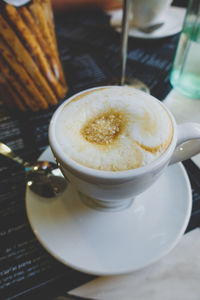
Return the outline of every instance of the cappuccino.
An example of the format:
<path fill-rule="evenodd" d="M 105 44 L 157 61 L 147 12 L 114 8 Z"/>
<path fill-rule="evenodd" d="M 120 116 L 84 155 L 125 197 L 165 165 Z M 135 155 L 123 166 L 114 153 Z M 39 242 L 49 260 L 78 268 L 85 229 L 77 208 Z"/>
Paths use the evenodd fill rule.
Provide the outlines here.
<path fill-rule="evenodd" d="M 173 134 L 173 128 L 171 119 L 168 113 L 162 105 L 152 97 L 147 96 L 142 93 L 138 99 L 138 91 L 130 87 L 110 86 L 90 90 L 76 96 L 63 107 L 56 122 L 56 138 L 62 150 L 69 158 L 82 165 L 94 169 L 108 171 L 121 171 L 133 169 L 150 164 L 164 153 L 170 144 Z"/>

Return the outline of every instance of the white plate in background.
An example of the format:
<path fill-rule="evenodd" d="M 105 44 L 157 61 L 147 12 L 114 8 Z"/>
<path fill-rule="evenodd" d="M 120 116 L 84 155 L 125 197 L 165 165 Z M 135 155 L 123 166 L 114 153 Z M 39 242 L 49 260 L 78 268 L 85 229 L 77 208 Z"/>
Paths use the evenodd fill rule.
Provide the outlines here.
<path fill-rule="evenodd" d="M 131 27 L 129 31 L 129 36 L 145 39 L 156 39 L 163 38 L 179 33 L 182 29 L 185 14 L 186 10 L 185 8 L 179 7 L 171 6 L 168 10 L 166 14 L 166 20 L 163 26 L 151 33 L 145 33 L 141 31 L 134 27 Z M 110 19 L 111 26 L 115 27 L 120 24 L 122 17 L 122 9 L 108 12 L 108 13 L 111 17 L 111 21 Z M 119 28 L 118 31 L 122 31 Z"/>

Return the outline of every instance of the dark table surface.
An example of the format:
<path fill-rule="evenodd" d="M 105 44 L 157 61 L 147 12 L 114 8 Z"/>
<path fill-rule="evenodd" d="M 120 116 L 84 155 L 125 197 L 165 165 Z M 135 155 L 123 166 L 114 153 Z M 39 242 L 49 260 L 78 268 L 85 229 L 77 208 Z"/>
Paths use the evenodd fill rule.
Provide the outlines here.
<path fill-rule="evenodd" d="M 50 299 L 80 285 L 94 277 L 73 270 L 61 264 L 48 254 L 37 241 L 29 225 L 25 209 L 25 176 L 23 168 L 5 158 L 0 157 L 0 299 Z M 97 10 L 91 11 L 76 11 L 57 16 L 55 20 L 60 55 L 69 89 L 67 97 L 83 89 L 108 83 L 120 73 L 119 55 L 120 47 L 120 34 L 109 27 L 109 17 L 102 12 Z M 127 76 L 139 78 L 150 87 L 152 95 L 162 101 L 172 88 L 169 82 L 169 74 L 179 35 L 179 34 L 167 38 L 148 41 L 130 38 L 129 42 L 127 72 Z M 48 145 L 48 127 L 49 121 L 56 107 L 44 112 L 34 113 L 21 113 L 8 111 L 2 103 L 0 103 L 0 140 L 9 145 L 17 154 L 30 161 L 35 161 Z M 192 185 L 193 199 L 193 210 L 186 232 L 200 225 L 200 171 L 190 159 L 184 163 Z"/>

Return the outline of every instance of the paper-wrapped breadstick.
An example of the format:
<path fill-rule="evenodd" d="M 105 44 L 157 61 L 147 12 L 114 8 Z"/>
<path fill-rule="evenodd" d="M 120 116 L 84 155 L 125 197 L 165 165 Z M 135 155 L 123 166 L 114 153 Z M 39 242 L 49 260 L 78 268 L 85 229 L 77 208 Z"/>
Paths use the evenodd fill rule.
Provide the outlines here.
<path fill-rule="evenodd" d="M 10 76 L 10 71 L 9 69 L 4 62 L 0 59 L 0 67 L 1 71 L 2 69 L 4 70 L 4 74 L 1 74 L 0 79 L 0 90 L 2 97 L 1 101 L 2 100 L 6 103 L 7 103 L 10 108 L 18 107 L 20 110 L 25 111 L 26 111 L 26 107 L 17 93 L 13 88 L 12 83 L 13 85 L 12 79 L 15 79 L 11 77 Z M 11 104 L 12 102 L 13 104 L 13 105 Z"/>
<path fill-rule="evenodd" d="M 8 83 L 8 84 L 12 89 L 12 90 L 16 91 L 16 95 L 20 96 L 19 97 L 12 95 L 14 101 L 16 97 L 16 101 L 15 102 L 18 108 L 19 107 L 22 111 L 22 106 L 29 108 L 34 111 L 38 111 L 40 108 L 37 104 L 24 87 L 16 78 L 16 77 L 9 66 L 8 65 L 3 59 L 4 58 L 0 57 L 0 65 L 2 81 L 4 77 L 4 84 Z"/>
<path fill-rule="evenodd" d="M 40 1 L 34 0 L 30 6 L 31 13 L 32 13 L 36 21 L 40 28 L 41 32 L 42 33 L 44 38 L 48 43 L 52 51 L 55 51 L 55 42 L 52 37 L 51 32 L 49 29 L 48 24 L 43 11 L 42 7 L 40 3 Z"/>
<path fill-rule="evenodd" d="M 48 107 L 48 103 L 39 91 L 31 78 L 25 70 L 21 64 L 19 64 L 15 57 L 10 49 L 3 40 L 2 41 L 0 37 L 0 52 L 3 58 L 10 67 L 10 69 L 13 70 L 14 75 L 15 73 L 16 78 L 18 78 L 30 95 L 33 103 L 37 104 L 38 107 L 42 109 L 46 109 Z"/>
<path fill-rule="evenodd" d="M 63 74 L 58 55 L 57 47 L 54 29 L 53 20 L 50 15 L 50 11 L 49 11 L 51 7 L 49 1 L 37 0 L 33 0 L 31 5 L 30 3 L 30 9 L 35 19 L 35 20 L 39 27 L 44 39 L 47 41 L 48 45 L 50 48 L 52 53 L 56 56 L 58 62 L 59 72 L 59 76 L 61 81 L 65 86 L 65 82 Z M 48 15 L 48 20 L 47 18 Z"/>
<path fill-rule="evenodd" d="M 0 15 L 0 34 L 10 47 L 14 53 L 16 57 L 16 60 L 23 65 L 24 69 L 28 72 L 38 86 L 39 89 L 45 97 L 49 104 L 57 104 L 57 99 L 51 88 L 49 86 L 46 80 L 42 74 L 41 73 L 37 65 L 30 54 L 21 42 L 15 33 L 11 28 L 5 19 Z"/>
<path fill-rule="evenodd" d="M 38 63 L 40 70 L 43 74 L 43 75 L 47 74 L 47 79 L 52 88 L 55 92 L 58 97 L 62 97 L 63 95 L 64 89 L 53 73 L 51 68 L 45 55 L 41 48 L 40 44 L 38 43 L 36 38 L 29 28 L 26 25 L 20 15 L 17 11 L 17 9 L 11 5 L 9 5 L 9 4 L 5 6 L 5 10 L 7 14 L 9 20 L 14 24 L 15 24 L 16 28 L 20 34 L 21 38 L 25 41 L 24 42 L 27 46 Z"/>
<path fill-rule="evenodd" d="M 59 58 L 58 53 L 57 44 L 56 39 L 54 22 L 53 17 L 51 0 L 40 0 L 41 5 L 46 19 L 47 25 L 50 31 L 50 34 L 52 38 L 52 45 L 54 45 L 54 52 L 58 62 L 59 71 L 60 75 L 60 79 L 64 86 L 66 85 L 65 79 L 64 76 Z"/>
<path fill-rule="evenodd" d="M 58 64 L 57 57 L 54 53 L 52 53 L 46 41 L 43 37 L 41 32 L 40 31 L 39 26 L 35 26 L 35 22 L 32 15 L 29 10 L 25 7 L 21 7 L 18 11 L 26 23 L 30 31 L 31 29 L 32 31 L 32 32 L 35 36 L 39 44 L 46 56 L 48 61 L 49 61 L 54 73 L 57 79 L 60 75 L 60 68 Z M 63 74 L 62 70 L 61 73 Z"/>
<path fill-rule="evenodd" d="M 11 90 L 11 87 L 6 84 L 8 83 L 4 82 L 2 83 L 0 78 L 0 101 L 5 103 L 8 107 L 12 109 L 16 108 L 15 101 L 13 98 L 13 97 L 9 91 L 10 88 Z M 24 111 L 27 109 L 22 105 L 21 110 Z M 21 106 L 21 102 L 19 98 L 19 100 Z M 15 95 L 14 96 L 15 98 Z"/>
<path fill-rule="evenodd" d="M 54 45 L 57 45 L 56 42 L 55 30 L 54 26 L 53 15 L 52 11 L 51 0 L 40 0 L 40 3 L 44 12 L 44 13 L 48 27 L 50 31 L 51 36 L 53 40 Z"/>
<path fill-rule="evenodd" d="M 8 92 L 10 98 L 11 95 L 14 103 L 13 93 L 16 92 L 16 98 L 15 102 L 16 106 L 22 110 L 29 109 L 36 111 L 40 109 L 46 109 L 51 105 L 56 105 L 60 99 L 62 99 L 66 93 L 67 89 L 57 50 L 57 46 L 54 32 L 53 23 L 49 27 L 49 21 L 53 22 L 50 2 L 46 0 L 45 1 L 33 0 L 26 6 L 17 8 L 12 5 L 5 3 L 1 3 L 0 18 L 0 65 L 1 63 L 0 71 L 11 84 L 11 91 Z M 5 94 L 6 89 L 4 88 L 1 81 L 0 90 L 1 94 Z M 44 4 L 48 13 L 42 10 Z"/>

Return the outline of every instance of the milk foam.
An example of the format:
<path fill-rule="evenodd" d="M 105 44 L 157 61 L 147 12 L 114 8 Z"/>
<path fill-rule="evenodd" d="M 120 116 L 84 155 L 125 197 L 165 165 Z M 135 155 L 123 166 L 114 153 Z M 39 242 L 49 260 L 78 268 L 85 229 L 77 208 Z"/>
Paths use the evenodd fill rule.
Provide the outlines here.
<path fill-rule="evenodd" d="M 59 115 L 56 125 L 56 138 L 62 149 L 68 157 L 82 165 L 99 170 L 112 171 L 118 171 L 127 170 L 144 166 L 152 162 L 162 154 L 168 147 L 171 141 L 173 131 L 172 122 L 166 110 L 156 101 L 152 98 L 138 95 L 134 88 L 127 87 L 107 87 L 89 91 L 76 97 L 65 105 Z"/>

